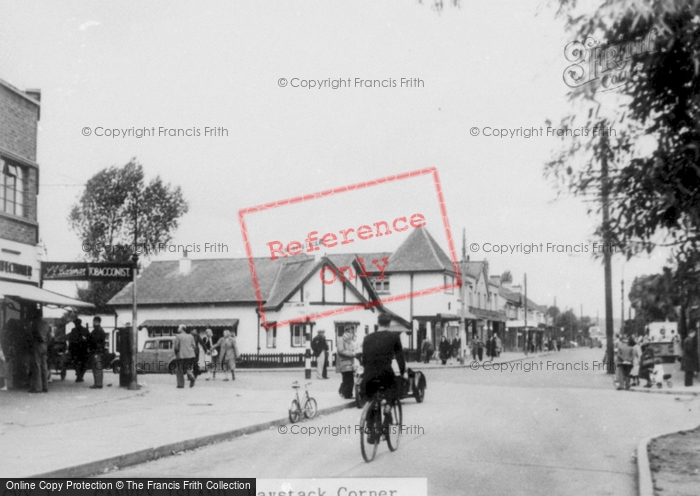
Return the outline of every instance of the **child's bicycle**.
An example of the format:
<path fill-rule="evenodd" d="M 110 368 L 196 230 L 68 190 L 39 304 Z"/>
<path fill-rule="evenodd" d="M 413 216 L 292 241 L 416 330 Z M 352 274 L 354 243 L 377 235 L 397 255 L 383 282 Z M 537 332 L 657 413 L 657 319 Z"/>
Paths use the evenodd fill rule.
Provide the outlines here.
<path fill-rule="evenodd" d="M 289 419 L 291 423 L 297 423 L 303 411 L 304 418 L 311 419 L 317 414 L 317 404 L 315 399 L 310 397 L 308 391 L 307 386 L 311 384 L 310 382 L 304 385 L 305 391 L 305 399 L 303 408 L 302 410 L 299 394 L 299 390 L 300 386 L 297 381 L 294 381 L 292 386 L 295 390 L 295 397 L 292 401 L 289 408 Z"/>

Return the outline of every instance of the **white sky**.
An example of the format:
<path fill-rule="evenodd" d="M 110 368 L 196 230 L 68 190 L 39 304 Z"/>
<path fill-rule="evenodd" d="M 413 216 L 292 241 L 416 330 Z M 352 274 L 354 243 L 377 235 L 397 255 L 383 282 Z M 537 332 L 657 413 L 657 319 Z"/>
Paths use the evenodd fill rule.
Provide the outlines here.
<path fill-rule="evenodd" d="M 122 165 L 135 155 L 151 177 L 159 174 L 168 182 L 181 186 L 190 205 L 173 242 L 183 244 L 225 243 L 231 256 L 245 256 L 237 213 L 242 208 L 428 167 L 438 168 L 458 254 L 463 227 L 467 229 L 467 243 L 542 243 L 591 245 L 595 219 L 586 215 L 586 205 L 577 199 L 554 200 L 557 192 L 543 176 L 543 164 L 558 141 L 550 137 L 500 138 L 470 135 L 470 128 L 542 127 L 546 118 L 556 121 L 567 107 L 564 47 L 570 40 L 557 20 L 537 1 L 469 0 L 440 14 L 414 0 L 335 2 L 320 1 L 181 2 L 0 1 L 0 77 L 22 89 L 42 89 L 38 160 L 41 166 L 39 221 L 49 260 L 77 260 L 81 255 L 80 243 L 65 221 L 86 180 L 105 166 Z M 519 283 L 527 272 L 529 296 L 539 304 L 557 304 L 604 318 L 603 266 L 588 255 L 555 254 L 487 254 L 493 275 L 510 269 Z M 344 228 L 347 222 L 374 222 L 414 208 L 434 209 L 435 193 L 408 188 L 344 203 L 339 197 L 320 208 L 286 212 L 261 223 L 264 233 L 288 237 L 311 226 Z M 228 129 L 228 137 L 190 137 L 111 138 L 81 135 L 84 128 L 199 128 L 221 126 Z M 309 89 L 278 86 L 278 79 L 393 79 L 422 78 L 423 88 L 373 88 Z M 629 261 L 623 270 L 627 289 L 636 275 L 658 272 L 667 255 L 660 253 L 652 258 Z M 615 316 L 619 316 L 622 257 L 616 256 L 613 267 Z M 444 228 L 428 228 L 446 250 Z M 59 291 L 68 283 L 53 283 L 49 288 Z M 482 251 L 470 254 L 472 261 L 484 258 Z"/>

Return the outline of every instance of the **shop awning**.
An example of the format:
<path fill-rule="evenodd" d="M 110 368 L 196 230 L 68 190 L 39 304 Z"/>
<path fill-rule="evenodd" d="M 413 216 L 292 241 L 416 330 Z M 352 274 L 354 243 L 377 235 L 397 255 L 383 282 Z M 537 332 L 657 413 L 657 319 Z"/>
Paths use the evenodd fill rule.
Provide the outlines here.
<path fill-rule="evenodd" d="M 506 328 L 526 328 L 524 320 L 511 320 L 506 322 Z M 527 327 L 528 330 L 545 330 L 541 328 L 538 328 L 538 325 L 531 322 L 530 322 L 528 326 Z"/>
<path fill-rule="evenodd" d="M 469 311 L 478 319 L 483 320 L 488 320 L 500 322 L 506 322 L 505 314 L 502 312 L 472 307 L 469 307 Z"/>
<path fill-rule="evenodd" d="M 40 288 L 29 284 L 25 284 L 0 281 L 0 297 L 5 297 L 16 298 L 43 304 L 67 307 L 95 308 L 93 304 L 72 298 Z"/>
<path fill-rule="evenodd" d="M 177 319 L 159 320 L 153 319 L 142 322 L 139 327 L 145 327 L 149 329 L 156 328 L 164 328 L 177 327 L 180 325 L 184 325 L 188 327 L 194 327 L 198 328 L 202 327 L 219 328 L 232 328 L 238 324 L 239 319 L 232 318 L 230 319 Z"/>

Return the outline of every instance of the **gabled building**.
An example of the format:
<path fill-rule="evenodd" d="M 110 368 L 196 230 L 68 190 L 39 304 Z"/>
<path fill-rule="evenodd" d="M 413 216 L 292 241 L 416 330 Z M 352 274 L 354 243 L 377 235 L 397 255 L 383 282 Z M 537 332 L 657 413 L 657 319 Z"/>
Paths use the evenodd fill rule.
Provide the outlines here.
<path fill-rule="evenodd" d="M 240 354 L 303 353 L 306 345 L 305 339 L 307 331 L 312 338 L 323 328 L 332 349 L 335 343 L 331 336 L 351 326 L 362 335 L 374 329 L 378 312 L 381 308 L 368 278 L 361 278 L 355 283 L 349 278 L 337 276 L 344 272 L 329 257 L 317 259 L 300 254 L 292 260 L 261 258 L 254 259 L 259 290 L 268 327 L 263 326 L 257 297 L 247 258 L 190 260 L 186 257 L 178 261 L 154 261 L 138 276 L 138 326 L 147 328 L 150 336 L 172 335 L 181 323 L 200 332 L 211 327 L 217 340 L 226 328 L 236 335 Z M 123 326 L 131 321 L 132 284 L 130 283 L 109 302 L 117 314 L 118 325 Z M 305 316 L 326 311 L 332 315 L 318 319 L 310 319 Z M 349 307 L 360 307 L 352 312 L 343 312 Z M 331 283 L 330 273 L 336 276 Z M 299 322 L 283 323 L 295 320 Z"/>
<path fill-rule="evenodd" d="M 489 266 L 487 261 L 472 261 L 466 260 L 461 263 L 463 276 L 465 283 L 464 291 L 467 311 L 465 315 L 466 334 L 469 339 L 476 337 L 485 342 L 494 332 L 502 336 L 506 319 L 498 287 L 489 276 Z M 500 283 L 500 277 L 497 278 Z"/>

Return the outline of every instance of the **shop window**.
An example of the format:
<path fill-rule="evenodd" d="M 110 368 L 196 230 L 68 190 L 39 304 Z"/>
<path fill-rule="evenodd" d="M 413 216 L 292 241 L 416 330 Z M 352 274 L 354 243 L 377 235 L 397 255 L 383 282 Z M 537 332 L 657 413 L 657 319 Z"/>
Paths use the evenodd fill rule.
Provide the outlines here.
<path fill-rule="evenodd" d="M 23 169 L 18 166 L 10 164 L 0 159 L 0 166 L 2 169 L 2 173 L 0 181 L 0 211 L 19 216 L 24 216 L 24 194 L 25 188 L 24 184 Z"/>
<path fill-rule="evenodd" d="M 273 325 L 273 326 L 267 329 L 266 332 L 266 347 L 269 348 L 276 348 L 277 329 L 277 325 Z"/>

